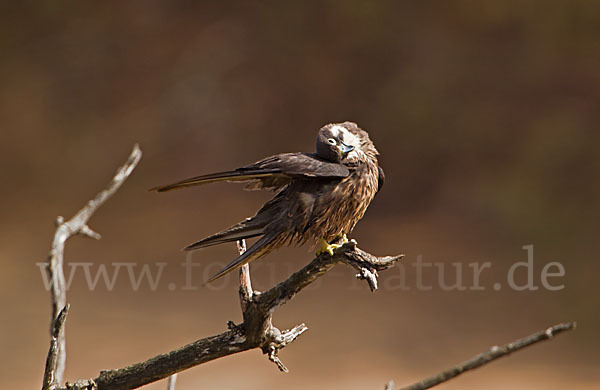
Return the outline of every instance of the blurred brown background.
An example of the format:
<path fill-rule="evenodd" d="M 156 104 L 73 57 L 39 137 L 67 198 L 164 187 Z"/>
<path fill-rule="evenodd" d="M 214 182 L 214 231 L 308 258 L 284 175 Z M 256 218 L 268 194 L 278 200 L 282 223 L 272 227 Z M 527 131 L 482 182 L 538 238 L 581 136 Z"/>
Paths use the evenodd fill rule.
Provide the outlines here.
<path fill-rule="evenodd" d="M 235 281 L 210 289 L 184 290 L 181 247 L 252 214 L 270 194 L 241 191 L 241 186 L 221 184 L 161 195 L 145 192 L 151 186 L 215 170 L 233 168 L 282 151 L 312 151 L 317 129 L 325 123 L 352 119 L 369 131 L 380 152 L 388 180 L 353 234 L 363 249 L 379 255 L 405 253 L 407 291 L 397 290 L 398 269 L 381 275 L 382 289 L 374 294 L 353 279 L 353 272 L 340 266 L 275 314 L 275 324 L 284 329 L 305 321 L 310 330 L 280 355 L 292 371 L 284 376 L 256 350 L 188 370 L 178 377 L 178 390 L 199 388 L 380 389 L 389 379 L 403 385 L 434 373 L 482 351 L 564 320 L 578 320 L 578 329 L 446 384 L 444 389 L 588 389 L 600 387 L 598 265 L 600 74 L 600 3 L 595 1 L 381 2 L 346 1 L 266 2 L 128 2 L 22 1 L 1 5 L 0 168 L 4 186 L 1 204 L 1 278 L 0 379 L 2 388 L 39 388 L 48 345 L 49 299 L 37 265 L 48 254 L 56 215 L 71 216 L 106 184 L 137 141 L 145 155 L 127 183 L 89 222 L 104 237 L 99 242 L 77 237 L 68 242 L 65 261 L 98 265 L 129 261 L 141 265 L 168 262 L 156 292 L 145 284 L 134 292 L 123 269 L 112 292 L 101 283 L 91 292 L 79 268 L 69 292 L 67 380 L 96 376 L 99 370 L 123 366 L 224 330 L 226 320 L 240 320 Z M 506 284 L 506 272 L 514 262 L 527 260 L 522 246 L 534 244 L 536 285 L 544 265 L 555 260 L 564 264 L 566 276 L 549 280 L 566 286 L 561 291 L 512 291 Z M 492 261 L 480 280 L 486 291 L 443 291 L 437 282 L 438 268 L 424 268 L 423 279 L 433 290 L 417 291 L 413 263 L 420 254 L 425 262 L 445 263 L 447 283 L 455 279 L 450 263 L 463 263 L 465 285 L 471 285 L 468 263 Z M 291 248 L 265 258 L 253 268 L 256 287 L 263 290 L 312 259 L 306 248 Z M 236 255 L 232 245 L 194 253 L 194 284 Z M 148 387 L 162 390 L 165 381 Z"/>

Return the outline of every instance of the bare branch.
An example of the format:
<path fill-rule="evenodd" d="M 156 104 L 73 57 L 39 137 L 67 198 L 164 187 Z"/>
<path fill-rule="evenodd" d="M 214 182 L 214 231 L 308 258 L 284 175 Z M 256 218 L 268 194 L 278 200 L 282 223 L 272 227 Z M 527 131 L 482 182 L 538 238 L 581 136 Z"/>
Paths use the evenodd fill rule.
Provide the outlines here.
<path fill-rule="evenodd" d="M 252 289 L 249 264 L 245 264 L 240 269 L 240 290 L 239 288 L 240 301 L 244 318 L 244 324 L 253 322 L 261 324 L 255 328 L 265 332 L 262 336 L 262 341 L 260 347 L 268 357 L 268 359 L 276 365 L 280 371 L 287 373 L 289 371 L 286 366 L 282 363 L 278 356 L 279 351 L 297 338 L 300 334 L 309 329 L 303 324 L 299 325 L 290 330 L 281 331 L 272 325 L 272 318 L 270 313 L 261 313 L 257 307 L 254 298 L 260 294 Z M 244 238 L 237 242 L 238 253 L 241 255 L 246 251 L 246 243 Z M 230 322 L 230 328 L 238 328 L 236 325 Z M 258 320 L 252 318 L 258 312 Z"/>
<path fill-rule="evenodd" d="M 293 274 L 285 281 L 263 293 L 252 290 L 247 267 L 240 272 L 243 283 L 240 294 L 243 310 L 243 322 L 239 325 L 229 322 L 229 331 L 218 335 L 198 340 L 176 350 L 127 367 L 113 370 L 102 371 L 96 379 L 81 380 L 73 384 L 68 384 L 64 390 L 113 390 L 133 389 L 164 378 L 194 366 L 222 357 L 255 348 L 260 348 L 281 371 L 287 372 L 287 368 L 281 362 L 278 357 L 278 351 L 293 341 L 308 328 L 303 323 L 290 330 L 280 331 L 272 325 L 272 313 L 276 307 L 288 302 L 293 296 L 325 273 L 338 263 L 345 263 L 357 268 L 366 268 L 373 271 L 387 269 L 403 256 L 377 258 L 357 248 L 355 242 L 350 242 L 335 251 L 333 256 L 321 255 L 301 270 Z"/>
<path fill-rule="evenodd" d="M 265 312 L 270 312 L 291 299 L 301 290 L 331 269 L 338 263 L 344 263 L 349 265 L 356 269 L 360 272 L 364 269 L 369 271 L 375 280 L 374 285 L 369 282 L 372 292 L 376 289 L 377 285 L 376 280 L 378 271 L 384 270 L 392 266 L 405 255 L 380 257 L 376 257 L 358 248 L 356 241 L 352 240 L 335 251 L 333 257 L 323 253 L 306 266 L 275 287 L 256 298 L 257 304 L 261 306 Z M 359 279 L 363 277 L 356 275 Z"/>
<path fill-rule="evenodd" d="M 487 351 L 476 356 L 458 365 L 419 382 L 399 389 L 400 390 L 425 390 L 447 381 L 465 372 L 482 366 L 494 360 L 507 355 L 541 341 L 547 340 L 562 332 L 576 328 L 576 322 L 564 322 L 540 331 L 524 338 L 517 340 L 499 347 L 495 345 Z"/>
<path fill-rule="evenodd" d="M 56 368 L 58 360 L 59 350 L 59 338 L 61 333 L 64 334 L 64 330 L 63 328 L 70 305 L 68 303 L 60 312 L 53 322 L 51 334 L 51 339 L 49 351 L 47 356 L 44 377 L 42 390 L 51 390 L 57 387 L 59 382 L 56 379 Z"/>
<path fill-rule="evenodd" d="M 240 297 L 240 302 L 242 311 L 245 311 L 248 304 L 252 299 L 254 294 L 252 287 L 250 275 L 250 271 L 249 264 L 244 264 L 240 269 L 239 276 L 240 274 L 240 287 L 239 291 Z M 245 238 L 237 242 L 237 246 L 239 254 L 242 255 L 247 250 Z"/>
<path fill-rule="evenodd" d="M 108 186 L 91 200 L 76 214 L 69 221 L 65 222 L 63 217 L 57 217 L 56 222 L 57 227 L 48 259 L 47 271 L 51 282 L 51 300 L 52 308 L 50 329 L 52 340 L 54 340 L 54 332 L 59 318 L 63 318 L 56 337 L 57 350 L 52 358 L 49 354 L 47 361 L 51 365 L 46 367 L 46 373 L 43 386 L 55 386 L 62 382 L 66 361 L 64 320 L 66 313 L 62 317 L 58 314 L 67 306 L 66 299 L 66 289 L 63 269 L 65 241 L 74 235 L 81 235 L 99 240 L 100 236 L 86 224 L 95 211 L 109 198 L 114 194 L 131 173 L 141 158 L 141 151 L 136 143 L 127 161 L 117 172 Z M 49 377 L 52 383 L 46 384 Z"/>

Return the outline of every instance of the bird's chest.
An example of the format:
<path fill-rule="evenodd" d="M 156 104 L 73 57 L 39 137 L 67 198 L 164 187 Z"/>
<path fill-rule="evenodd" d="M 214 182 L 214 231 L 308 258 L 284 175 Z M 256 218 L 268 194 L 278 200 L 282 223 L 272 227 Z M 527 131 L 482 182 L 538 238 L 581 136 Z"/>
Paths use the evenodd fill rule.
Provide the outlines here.
<path fill-rule="evenodd" d="M 361 219 L 370 203 L 377 191 L 377 168 L 366 165 L 360 167 L 349 176 L 336 183 L 331 185 L 315 200 L 312 215 L 311 222 L 315 224 L 314 228 L 318 231 L 318 234 L 329 239 L 345 233 L 349 233 L 357 222 Z"/>

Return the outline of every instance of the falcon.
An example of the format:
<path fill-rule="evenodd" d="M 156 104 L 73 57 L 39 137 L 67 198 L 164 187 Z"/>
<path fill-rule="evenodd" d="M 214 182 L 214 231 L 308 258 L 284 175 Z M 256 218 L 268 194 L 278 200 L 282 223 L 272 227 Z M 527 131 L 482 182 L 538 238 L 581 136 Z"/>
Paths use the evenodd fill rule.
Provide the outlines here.
<path fill-rule="evenodd" d="M 184 250 L 189 251 L 224 243 L 259 237 L 257 241 L 231 263 L 207 281 L 209 283 L 250 262 L 282 246 L 310 242 L 318 244 L 317 255 L 326 252 L 333 256 L 333 251 L 348 241 L 347 236 L 363 216 L 370 203 L 383 184 L 385 175 L 377 160 L 378 152 L 367 133 L 352 122 L 327 124 L 317 132 L 316 153 L 286 153 L 268 157 L 249 165 L 233 170 L 198 176 L 150 189 L 150 191 L 164 192 L 207 183 L 222 181 L 247 183 L 245 189 L 254 190 L 270 190 L 275 193 L 274 197 L 263 205 L 255 215 L 224 230 L 187 246 Z"/>

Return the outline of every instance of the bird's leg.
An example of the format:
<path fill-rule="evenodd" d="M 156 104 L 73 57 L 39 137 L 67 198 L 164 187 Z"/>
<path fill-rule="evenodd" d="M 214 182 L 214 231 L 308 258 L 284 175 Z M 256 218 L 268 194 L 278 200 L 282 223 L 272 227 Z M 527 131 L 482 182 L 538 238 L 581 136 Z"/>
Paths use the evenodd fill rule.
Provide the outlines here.
<path fill-rule="evenodd" d="M 317 256 L 324 252 L 328 252 L 332 257 L 334 250 L 342 246 L 348 242 L 346 234 L 344 234 L 335 237 L 329 244 L 324 238 L 320 238 L 318 242 L 319 247 L 316 252 Z"/>
<path fill-rule="evenodd" d="M 346 234 L 345 233 L 337 236 L 336 237 L 333 242 L 337 242 L 342 245 L 343 245 L 349 242 L 349 241 Z"/>

